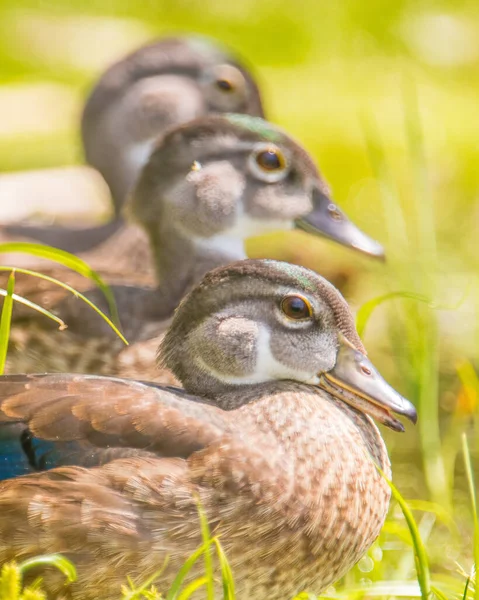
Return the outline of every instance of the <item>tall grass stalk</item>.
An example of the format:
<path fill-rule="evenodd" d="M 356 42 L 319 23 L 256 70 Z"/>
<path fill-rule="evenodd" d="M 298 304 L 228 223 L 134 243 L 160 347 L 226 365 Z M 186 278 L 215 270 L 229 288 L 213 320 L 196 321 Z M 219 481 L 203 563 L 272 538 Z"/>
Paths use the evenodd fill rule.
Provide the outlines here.
<path fill-rule="evenodd" d="M 448 506 L 452 506 L 451 490 L 452 482 L 448 480 L 442 453 L 439 419 L 438 402 L 439 387 L 438 382 L 439 366 L 438 328 L 436 316 L 428 309 L 420 305 L 416 306 L 418 323 L 421 327 L 417 342 L 417 348 L 420 353 L 418 379 L 418 397 L 419 415 L 418 424 L 426 476 L 430 489 L 435 490 L 435 496 L 439 493 Z M 403 102 L 406 136 L 414 184 L 416 220 L 417 226 L 414 238 L 418 268 L 414 272 L 417 286 L 427 295 L 435 297 L 436 293 L 435 284 L 437 264 L 436 219 L 433 199 L 429 187 L 424 141 L 419 110 L 417 88 L 413 79 L 405 77 L 403 81 Z"/>
<path fill-rule="evenodd" d="M 429 600 L 431 593 L 431 582 L 428 556 L 416 522 L 409 506 L 395 486 L 386 476 L 380 467 L 376 465 L 376 467 L 389 486 L 391 490 L 392 495 L 399 505 L 406 521 L 411 537 L 413 548 L 418 582 L 420 587 L 422 600 Z"/>
<path fill-rule="evenodd" d="M 405 96 L 404 107 L 406 132 L 410 157 L 414 164 L 413 175 L 416 189 L 417 221 L 416 231 L 411 237 L 402 209 L 399 192 L 392 176 L 381 139 L 372 118 L 362 120 L 366 145 L 372 168 L 380 189 L 389 243 L 387 253 L 390 294 L 395 294 L 394 289 L 411 290 L 402 294 L 413 294 L 417 298 L 434 299 L 435 249 L 434 213 L 429 198 L 423 205 L 423 196 L 426 192 L 426 170 L 422 137 L 417 108 L 410 98 Z M 401 309 L 391 321 L 391 334 L 395 342 L 395 347 L 404 348 L 398 357 L 402 375 L 418 408 L 418 428 L 426 482 L 432 499 L 450 509 L 451 505 L 451 483 L 448 479 L 442 454 L 438 409 L 438 336 L 436 318 L 429 306 L 414 303 L 407 306 L 407 310 Z M 427 240 L 416 241 L 422 237 L 423 228 Z M 388 299 L 389 294 L 385 294 L 382 299 Z M 372 311 L 374 305 L 367 308 Z"/>
<path fill-rule="evenodd" d="M 13 308 L 15 279 L 15 271 L 12 271 L 9 276 L 8 281 L 5 299 L 4 300 L 0 322 L 0 375 L 4 373 L 8 348 L 8 343 L 10 335 L 11 320 Z"/>
<path fill-rule="evenodd" d="M 474 600 L 479 600 L 479 584 L 477 575 L 479 564 L 479 520 L 477 508 L 476 490 L 474 482 L 474 478 L 469 448 L 466 433 L 462 433 L 462 439 L 463 455 L 467 480 L 469 489 L 474 528 L 473 543 L 474 568 L 475 574 Z"/>
<path fill-rule="evenodd" d="M 212 555 L 211 551 L 212 541 L 210 530 L 207 518 L 198 500 L 198 507 L 201 529 L 202 536 L 205 547 L 204 555 L 205 569 L 207 600 L 214 600 L 215 595 L 214 590 L 214 571 Z"/>

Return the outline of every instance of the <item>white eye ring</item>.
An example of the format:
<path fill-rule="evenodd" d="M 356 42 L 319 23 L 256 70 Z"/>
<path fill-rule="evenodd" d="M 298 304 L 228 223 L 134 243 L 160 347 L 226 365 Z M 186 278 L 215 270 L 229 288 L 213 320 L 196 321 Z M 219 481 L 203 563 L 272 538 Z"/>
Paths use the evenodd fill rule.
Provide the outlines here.
<path fill-rule="evenodd" d="M 290 170 L 290 162 L 279 147 L 271 143 L 260 143 L 255 146 L 248 159 L 248 166 L 250 171 L 256 178 L 269 183 L 275 183 L 284 179 L 288 174 Z"/>

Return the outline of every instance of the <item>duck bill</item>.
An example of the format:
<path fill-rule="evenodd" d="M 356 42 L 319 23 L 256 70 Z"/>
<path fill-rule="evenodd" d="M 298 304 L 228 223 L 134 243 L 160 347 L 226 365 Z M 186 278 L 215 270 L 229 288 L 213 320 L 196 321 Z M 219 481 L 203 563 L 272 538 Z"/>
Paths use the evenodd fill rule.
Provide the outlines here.
<path fill-rule="evenodd" d="M 371 238 L 354 225 L 331 199 L 322 191 L 318 187 L 314 187 L 312 195 L 313 205 L 313 211 L 307 215 L 296 220 L 295 226 L 310 233 L 324 236 L 341 244 L 347 246 L 354 248 L 370 256 L 382 259 L 384 259 L 384 249 L 379 243 Z"/>
<path fill-rule="evenodd" d="M 359 410 L 368 414 L 383 424 L 396 431 L 404 431 L 404 427 L 401 422 L 394 417 L 393 413 L 404 416 L 415 424 L 417 420 L 417 413 L 415 407 L 398 393 L 385 381 L 365 355 L 354 348 L 346 339 L 342 338 L 340 342 L 336 363 L 333 369 L 326 373 L 321 374 L 319 385 L 328 392 Z"/>

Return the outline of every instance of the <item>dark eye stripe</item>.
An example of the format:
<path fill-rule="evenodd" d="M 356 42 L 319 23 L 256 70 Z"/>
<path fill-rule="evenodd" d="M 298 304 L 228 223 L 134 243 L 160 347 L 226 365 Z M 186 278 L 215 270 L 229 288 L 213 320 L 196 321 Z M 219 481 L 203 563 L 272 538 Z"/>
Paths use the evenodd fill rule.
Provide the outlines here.
<path fill-rule="evenodd" d="M 304 298 L 300 296 L 287 296 L 282 300 L 281 304 L 281 308 L 284 314 L 292 319 L 298 320 L 307 319 L 312 317 L 312 309 L 310 303 Z"/>

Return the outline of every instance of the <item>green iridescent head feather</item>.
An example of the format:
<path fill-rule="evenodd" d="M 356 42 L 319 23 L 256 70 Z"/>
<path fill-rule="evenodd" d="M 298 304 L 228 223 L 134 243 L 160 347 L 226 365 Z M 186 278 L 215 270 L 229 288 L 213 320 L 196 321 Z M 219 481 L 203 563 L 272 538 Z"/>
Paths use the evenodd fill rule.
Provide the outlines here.
<path fill-rule="evenodd" d="M 255 117 L 244 114 L 228 114 L 224 116 L 231 124 L 244 129 L 262 137 L 263 138 L 269 141 L 277 143 L 281 141 L 283 135 L 281 131 L 270 123 L 258 117 Z"/>

